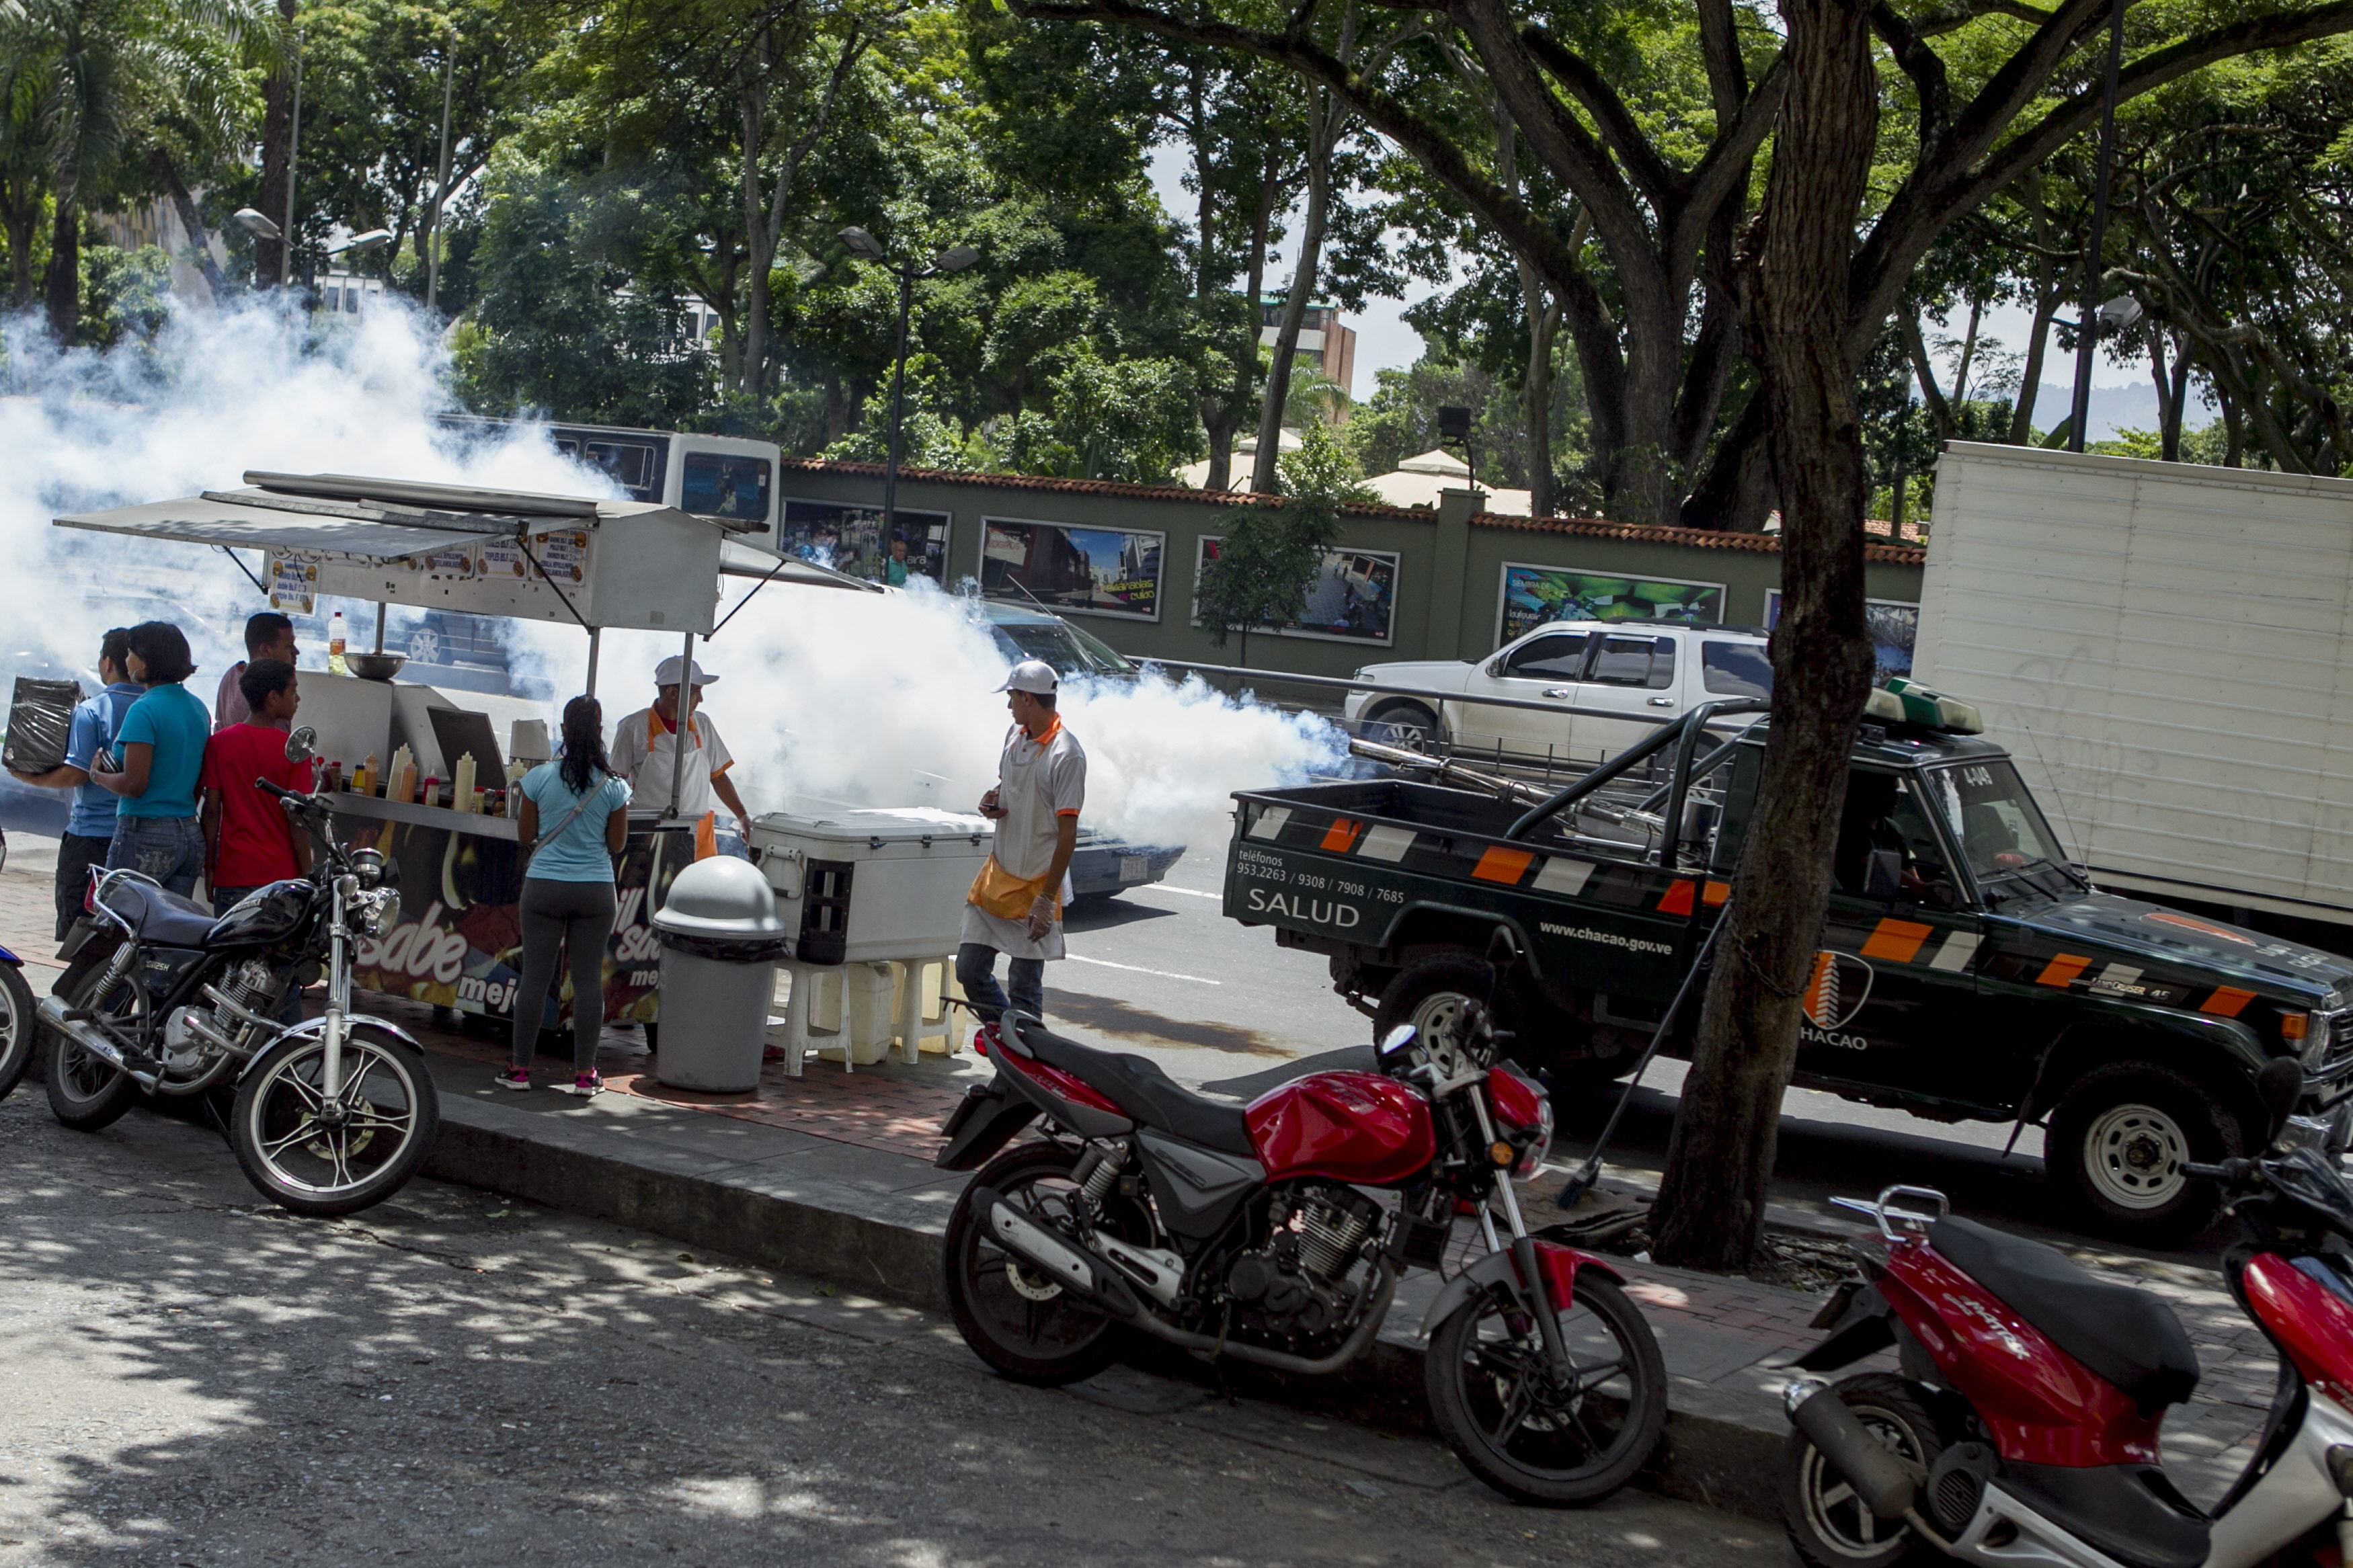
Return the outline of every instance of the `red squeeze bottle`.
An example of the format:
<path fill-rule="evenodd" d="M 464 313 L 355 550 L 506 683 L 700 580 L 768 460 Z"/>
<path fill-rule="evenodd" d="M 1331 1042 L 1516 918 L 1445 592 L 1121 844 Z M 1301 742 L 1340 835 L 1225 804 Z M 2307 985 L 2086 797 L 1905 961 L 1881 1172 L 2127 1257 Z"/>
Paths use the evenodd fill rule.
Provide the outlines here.
<path fill-rule="evenodd" d="M 438 805 L 438 779 L 432 775 L 427 775 L 422 782 L 420 803 L 430 805 Z"/>

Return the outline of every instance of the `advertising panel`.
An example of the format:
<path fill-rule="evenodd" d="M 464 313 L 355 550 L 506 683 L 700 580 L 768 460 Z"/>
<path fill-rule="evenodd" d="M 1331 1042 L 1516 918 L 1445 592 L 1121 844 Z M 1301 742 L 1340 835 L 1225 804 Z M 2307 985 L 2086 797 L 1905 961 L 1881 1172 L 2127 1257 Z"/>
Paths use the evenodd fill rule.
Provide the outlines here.
<path fill-rule="evenodd" d="M 867 580 L 899 585 L 913 575 L 927 577 L 936 584 L 944 584 L 951 520 L 949 513 L 898 508 L 892 534 L 904 547 L 895 553 L 882 538 L 881 509 L 834 502 L 786 500 L 777 547 L 782 552 Z"/>
<path fill-rule="evenodd" d="M 1724 620 L 1725 584 L 1638 577 L 1588 569 L 1506 563 L 1503 565 L 1496 645 L 1507 644 L 1540 626 L 1560 620 L 1613 621 L 1651 619 L 1703 624 Z"/>
<path fill-rule="evenodd" d="M 1166 534 L 985 517 L 980 583 L 986 595 L 1035 604 L 1057 612 L 1101 615 L 1157 620 Z"/>
<path fill-rule="evenodd" d="M 1392 643 L 1399 556 L 1393 552 L 1334 548 L 1324 552 L 1322 564 L 1307 589 L 1299 617 L 1279 627 L 1251 629 L 1282 635 L 1388 646 Z M 1219 538 L 1203 535 L 1198 541 L 1195 581 L 1198 587 L 1208 564 L 1218 559 Z M 1197 605 L 1195 624 L 1201 622 Z"/>
<path fill-rule="evenodd" d="M 1865 604 L 1866 627 L 1873 646 L 1875 662 L 1874 683 L 1883 682 L 1891 676 L 1908 676 L 1912 670 L 1919 618 L 1919 606 L 1913 602 L 1866 599 Z M 1779 590 L 1772 589 L 1766 593 L 1764 626 L 1769 630 L 1777 626 L 1783 599 Z"/>

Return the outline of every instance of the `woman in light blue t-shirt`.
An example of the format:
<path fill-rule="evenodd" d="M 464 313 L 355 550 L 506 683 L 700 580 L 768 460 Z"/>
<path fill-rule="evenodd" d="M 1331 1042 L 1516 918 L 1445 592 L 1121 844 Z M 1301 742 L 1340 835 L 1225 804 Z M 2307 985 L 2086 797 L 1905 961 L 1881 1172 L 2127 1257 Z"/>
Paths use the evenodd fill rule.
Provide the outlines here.
<path fill-rule="evenodd" d="M 593 1096 L 602 1086 L 594 1063 L 603 1020 L 603 964 L 616 916 L 613 858 L 625 847 L 629 786 L 611 773 L 604 742 L 601 706 L 585 694 L 567 702 L 562 718 L 562 756 L 528 772 L 517 784 L 521 794 L 519 848 L 525 861 L 520 910 L 522 953 L 519 988 L 513 1000 L 512 1064 L 496 1079 L 501 1087 L 525 1091 L 533 1087 L 530 1066 L 560 952 L 568 948 L 573 987 L 575 1078 L 565 1092 Z"/>

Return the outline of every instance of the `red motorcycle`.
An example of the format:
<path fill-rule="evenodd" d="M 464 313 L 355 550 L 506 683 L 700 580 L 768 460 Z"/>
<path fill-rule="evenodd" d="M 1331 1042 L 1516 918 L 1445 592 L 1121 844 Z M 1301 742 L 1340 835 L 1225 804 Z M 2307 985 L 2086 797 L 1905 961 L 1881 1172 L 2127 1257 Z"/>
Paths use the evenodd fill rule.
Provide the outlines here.
<path fill-rule="evenodd" d="M 1448 1279 L 1425 1319 L 1427 1388 L 1438 1428 L 1474 1473 L 1515 1500 L 1549 1504 L 1590 1503 L 1623 1487 L 1652 1452 L 1667 1414 L 1665 1369 L 1654 1337 L 1606 1262 L 1528 1235 L 1509 1178 L 1535 1171 L 1552 1141 L 1552 1110 L 1544 1091 L 1509 1063 L 1498 1064 L 1487 1010 L 1474 1002 L 1444 1037 L 1398 1027 L 1378 1047 L 1376 1072 L 1316 1072 L 1240 1107 L 1191 1094 L 1145 1057 L 1092 1050 L 1010 1011 L 980 1041 L 997 1073 L 968 1092 L 948 1121 L 942 1169 L 980 1170 L 957 1204 L 944 1242 L 947 1293 L 962 1337 L 991 1367 L 1014 1379 L 1054 1386 L 1095 1375 L 1145 1334 L 1202 1355 L 1309 1375 L 1338 1372 L 1374 1344 L 1405 1268 L 1446 1269 L 1457 1218 L 1475 1223 L 1484 1249 Z M 1042 1115 L 1044 1137 L 1005 1149 L 1019 1131 Z"/>
<path fill-rule="evenodd" d="M 2302 1083 L 2295 1062 L 2280 1058 L 2259 1078 L 2274 1129 L 2262 1156 L 2183 1169 L 2228 1188 L 2247 1235 L 2222 1260 L 2231 1291 L 2276 1347 L 2282 1379 L 2253 1458 L 2210 1515 L 2183 1496 L 2162 1469 L 2158 1439 L 2165 1409 L 2188 1400 L 2200 1371 L 2192 1345 L 2170 1309 L 2153 1294 L 2094 1279 L 2054 1249 L 1950 1216 L 1938 1193 L 1894 1186 L 1871 1205 L 1841 1200 L 1878 1220 L 1887 1256 L 1823 1312 L 1831 1337 L 1796 1363 L 1810 1372 L 1840 1367 L 1894 1345 L 1903 1373 L 1798 1381 L 1785 1394 L 1794 1427 L 1783 1484 L 1787 1529 L 1801 1557 L 1818 1568 L 1881 1568 L 1929 1548 L 1967 1563 L 2061 1568 L 2337 1568 L 2353 1560 L 2353 1196 L 2325 1152 L 2326 1126 L 2286 1116 Z M 1890 1206 L 1905 1196 L 1931 1200 L 1935 1216 Z"/>

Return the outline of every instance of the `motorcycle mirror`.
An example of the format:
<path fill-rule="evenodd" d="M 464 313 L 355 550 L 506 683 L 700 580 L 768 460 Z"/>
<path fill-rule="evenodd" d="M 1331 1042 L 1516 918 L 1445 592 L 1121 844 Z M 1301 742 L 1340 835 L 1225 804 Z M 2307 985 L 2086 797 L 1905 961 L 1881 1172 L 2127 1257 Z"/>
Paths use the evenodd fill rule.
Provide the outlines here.
<path fill-rule="evenodd" d="M 1418 1037 L 1418 1030 L 1412 1025 L 1398 1025 L 1391 1029 L 1379 1042 L 1378 1054 L 1383 1057 L 1398 1055 L 1411 1048 Z"/>
<path fill-rule="evenodd" d="M 2303 1090 L 2304 1076 L 2300 1064 L 2292 1057 L 2282 1056 L 2270 1058 L 2256 1077 L 2256 1090 L 2269 1120 L 2263 1142 L 2266 1145 L 2275 1139 L 2286 1121 Z"/>
<path fill-rule="evenodd" d="M 316 758 L 318 736 L 315 729 L 310 726 L 303 726 L 290 732 L 286 742 L 285 756 L 288 762 L 297 763 L 307 763 Z"/>

